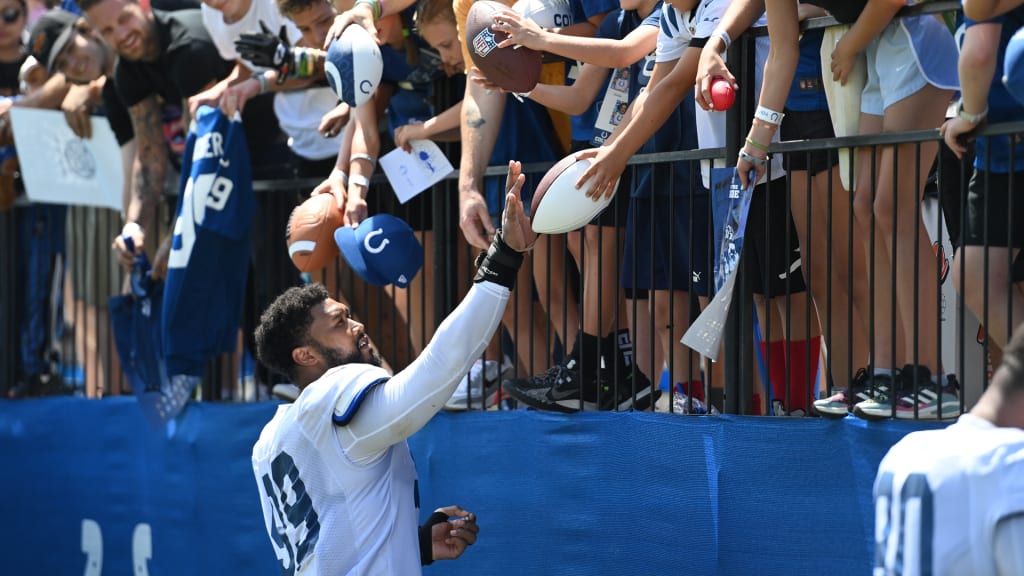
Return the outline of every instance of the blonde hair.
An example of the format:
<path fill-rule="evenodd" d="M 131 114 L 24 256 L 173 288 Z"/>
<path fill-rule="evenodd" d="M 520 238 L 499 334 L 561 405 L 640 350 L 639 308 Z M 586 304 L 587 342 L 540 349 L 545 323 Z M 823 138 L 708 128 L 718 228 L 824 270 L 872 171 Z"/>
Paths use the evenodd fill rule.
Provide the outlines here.
<path fill-rule="evenodd" d="M 435 22 L 442 19 L 454 25 L 456 21 L 452 0 L 420 0 L 414 16 L 414 22 L 417 27 L 427 24 Z"/>

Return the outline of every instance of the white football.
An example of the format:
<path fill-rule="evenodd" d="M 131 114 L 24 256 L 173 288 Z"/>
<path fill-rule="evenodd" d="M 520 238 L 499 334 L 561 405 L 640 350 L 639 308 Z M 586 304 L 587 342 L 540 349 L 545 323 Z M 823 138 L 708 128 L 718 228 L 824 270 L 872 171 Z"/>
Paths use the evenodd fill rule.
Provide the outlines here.
<path fill-rule="evenodd" d="M 573 231 L 583 227 L 603 211 L 611 203 L 611 198 L 603 196 L 596 201 L 587 197 L 586 193 L 593 184 L 593 180 L 588 181 L 580 190 L 575 187 L 576 182 L 591 163 L 587 159 L 576 161 L 575 154 L 571 154 L 554 165 L 545 175 L 535 189 L 531 205 L 532 229 L 538 233 L 555 234 Z"/>
<path fill-rule="evenodd" d="M 333 41 L 328 49 L 324 67 L 328 82 L 340 100 L 353 107 L 361 105 L 370 99 L 380 84 L 383 70 L 383 64 L 380 48 L 367 31 L 359 25 L 349 25 L 343 32 L 341 36 Z"/>
<path fill-rule="evenodd" d="M 545 29 L 555 28 L 562 28 L 570 26 L 575 22 L 569 0 L 520 0 L 513 5 L 513 10 L 525 17 L 529 18 Z"/>

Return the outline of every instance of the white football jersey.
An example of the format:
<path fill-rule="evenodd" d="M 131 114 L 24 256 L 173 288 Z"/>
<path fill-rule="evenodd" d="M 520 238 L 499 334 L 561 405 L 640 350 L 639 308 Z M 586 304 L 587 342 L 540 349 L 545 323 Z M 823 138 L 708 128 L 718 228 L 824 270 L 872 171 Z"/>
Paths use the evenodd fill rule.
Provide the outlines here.
<path fill-rule="evenodd" d="M 252 458 L 265 520 L 283 574 L 312 575 L 417 575 L 422 572 L 419 554 L 417 476 L 407 442 L 400 441 L 367 462 L 355 462 L 347 457 L 338 439 L 339 427 L 335 424 L 337 406 L 351 406 L 353 414 L 364 394 L 389 376 L 382 368 L 358 364 L 335 368 L 307 387 L 294 403 L 280 406 L 271 422 L 267 424 L 253 450 Z"/>
<path fill-rule="evenodd" d="M 954 424 L 943 429 L 912 432 L 891 448 L 880 464 L 874 487 L 875 517 L 875 576 L 900 575 L 914 576 L 995 575 L 996 569 L 993 548 L 994 529 L 999 520 L 1024 511 L 1024 429 L 1001 428 L 970 414 L 965 414 Z"/>

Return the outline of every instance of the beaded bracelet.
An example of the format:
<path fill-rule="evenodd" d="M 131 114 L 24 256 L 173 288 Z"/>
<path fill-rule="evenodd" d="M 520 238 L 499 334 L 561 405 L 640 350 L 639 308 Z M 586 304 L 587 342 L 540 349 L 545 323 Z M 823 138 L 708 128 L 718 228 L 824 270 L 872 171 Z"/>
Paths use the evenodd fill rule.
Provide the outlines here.
<path fill-rule="evenodd" d="M 746 143 L 754 147 L 767 153 L 770 152 L 769 147 L 754 141 L 749 136 L 745 138 Z"/>

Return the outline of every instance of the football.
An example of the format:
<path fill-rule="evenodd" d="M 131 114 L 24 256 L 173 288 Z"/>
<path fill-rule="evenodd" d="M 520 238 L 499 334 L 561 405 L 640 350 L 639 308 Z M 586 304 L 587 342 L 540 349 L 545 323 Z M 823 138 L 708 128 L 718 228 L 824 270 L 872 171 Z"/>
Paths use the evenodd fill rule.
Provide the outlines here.
<path fill-rule="evenodd" d="M 290 216 L 286 232 L 286 242 L 290 259 L 301 272 L 318 271 L 340 255 L 339 249 L 334 240 L 334 231 L 344 225 L 343 213 L 332 194 L 320 194 L 311 197 L 295 208 Z"/>
<path fill-rule="evenodd" d="M 555 234 L 569 232 L 581 228 L 602 212 L 611 203 L 611 198 L 603 196 L 595 201 L 585 195 L 594 180 L 588 181 L 581 190 L 575 188 L 576 182 L 591 163 L 588 159 L 577 161 L 574 154 L 570 154 L 550 168 L 535 189 L 531 205 L 531 222 L 533 230 L 538 233 Z"/>
<path fill-rule="evenodd" d="M 497 44 L 508 38 L 505 33 L 492 30 L 493 15 L 508 8 L 503 4 L 488 0 L 482 0 L 474 3 L 470 9 L 467 20 L 465 41 L 473 63 L 486 76 L 489 81 L 507 91 L 521 93 L 530 91 L 539 83 L 542 61 L 542 54 L 529 48 L 511 46 L 498 49 Z"/>
<path fill-rule="evenodd" d="M 383 62 L 380 48 L 367 31 L 360 25 L 349 25 L 340 36 L 329 45 L 324 66 L 325 73 L 329 84 L 340 100 L 352 107 L 359 106 L 370 99 L 380 84 L 383 70 Z"/>

